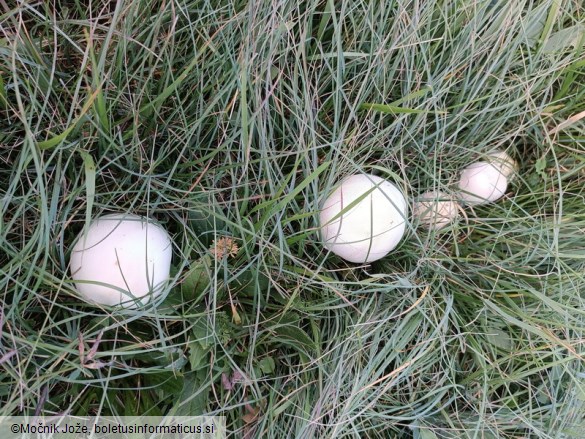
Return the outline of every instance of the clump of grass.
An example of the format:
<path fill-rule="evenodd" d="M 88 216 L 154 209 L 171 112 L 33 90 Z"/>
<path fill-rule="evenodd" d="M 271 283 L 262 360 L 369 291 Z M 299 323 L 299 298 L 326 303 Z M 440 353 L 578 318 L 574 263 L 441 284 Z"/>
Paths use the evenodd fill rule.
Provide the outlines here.
<path fill-rule="evenodd" d="M 574 120 L 584 103 L 583 7 L 573 1 L 450 2 L 223 2 L 138 0 L 114 2 L 0 5 L 0 147 L 0 414 L 61 413 L 119 415 L 214 414 L 226 416 L 232 437 L 411 437 L 424 439 L 474 437 L 580 437 L 585 402 L 585 267 L 582 241 L 585 170 L 583 120 Z M 366 267 L 350 265 L 323 250 L 316 232 L 319 204 L 340 176 L 365 170 L 395 180 L 410 197 L 428 189 L 449 190 L 462 167 L 493 149 L 506 149 L 520 161 L 520 172 L 503 201 L 476 209 L 442 235 L 413 229 L 391 256 Z M 142 310 L 118 310 L 85 304 L 75 292 L 67 267 L 72 239 L 93 216 L 115 210 L 154 216 L 174 237 L 174 274 L 164 299 Z"/>

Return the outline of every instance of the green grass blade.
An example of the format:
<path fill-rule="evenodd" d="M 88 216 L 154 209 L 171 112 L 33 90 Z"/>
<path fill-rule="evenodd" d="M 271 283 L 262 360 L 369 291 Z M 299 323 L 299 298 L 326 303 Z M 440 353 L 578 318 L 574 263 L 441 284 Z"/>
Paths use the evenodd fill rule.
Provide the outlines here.
<path fill-rule="evenodd" d="M 86 206 L 85 223 L 86 231 L 89 226 L 92 219 L 92 213 L 96 192 L 95 180 L 96 174 L 96 168 L 95 163 L 92 157 L 88 152 L 79 149 L 78 153 L 82 156 L 84 165 L 85 177 Z"/>

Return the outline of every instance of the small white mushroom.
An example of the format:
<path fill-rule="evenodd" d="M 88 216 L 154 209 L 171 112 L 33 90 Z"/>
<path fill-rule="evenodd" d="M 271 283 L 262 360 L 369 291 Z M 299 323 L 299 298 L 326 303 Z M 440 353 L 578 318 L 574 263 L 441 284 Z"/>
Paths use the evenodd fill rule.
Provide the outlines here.
<path fill-rule="evenodd" d="M 460 192 L 459 197 L 465 204 L 473 206 L 495 201 L 502 197 L 506 193 L 508 182 L 513 176 L 517 170 L 517 164 L 509 155 L 502 151 L 497 151 L 488 155 L 487 161 L 481 161 L 471 164 L 462 171 L 458 185 Z"/>
<path fill-rule="evenodd" d="M 382 258 L 395 248 L 405 233 L 405 220 L 407 209 L 406 201 L 401 191 L 393 184 L 377 176 L 366 174 L 357 174 L 344 179 L 325 201 L 320 214 L 321 236 L 325 247 L 344 259 L 356 263 L 368 263 Z"/>
<path fill-rule="evenodd" d="M 503 196 L 507 188 L 507 179 L 496 167 L 489 163 L 485 162 L 477 162 L 465 168 L 462 172 L 458 187 L 460 191 L 459 195 L 461 199 L 465 204 L 473 206 L 495 201 Z"/>
<path fill-rule="evenodd" d="M 80 294 L 90 301 L 101 304 L 114 306 L 119 304 L 132 308 L 145 304 L 153 297 L 160 294 L 165 281 L 169 278 L 172 250 L 171 239 L 162 227 L 143 217 L 126 214 L 109 214 L 98 218 L 91 223 L 86 233 L 81 232 L 72 250 L 70 264 L 71 275 Z"/>
<path fill-rule="evenodd" d="M 457 218 L 459 213 L 459 204 L 444 192 L 438 191 L 427 191 L 420 195 L 414 204 L 413 213 L 423 227 L 430 229 L 439 230 L 447 226 Z"/>

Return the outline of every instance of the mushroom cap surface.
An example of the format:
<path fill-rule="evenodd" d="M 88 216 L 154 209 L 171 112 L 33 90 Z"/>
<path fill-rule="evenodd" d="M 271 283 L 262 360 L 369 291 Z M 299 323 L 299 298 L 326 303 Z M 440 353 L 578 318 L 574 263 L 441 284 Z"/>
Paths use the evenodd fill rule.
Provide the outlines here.
<path fill-rule="evenodd" d="M 377 176 L 366 174 L 357 174 L 344 179 L 325 201 L 320 213 L 321 237 L 325 247 L 345 260 L 356 263 L 368 263 L 382 258 L 395 248 L 404 235 L 407 204 L 402 192 L 393 184 Z"/>
<path fill-rule="evenodd" d="M 153 297 L 161 293 L 164 282 L 169 278 L 172 253 L 172 245 L 170 237 L 163 228 L 144 217 L 127 214 L 108 214 L 98 218 L 91 223 L 86 233 L 81 232 L 72 250 L 70 262 L 71 275 L 80 294 L 91 302 L 113 306 L 128 302 L 124 305 L 131 308 L 145 304 Z"/>
<path fill-rule="evenodd" d="M 501 172 L 500 168 L 489 163 L 480 161 L 470 165 L 463 170 L 458 185 L 460 192 L 459 196 L 464 203 L 473 206 L 495 201 L 503 196 L 507 189 L 508 180 L 505 175 Z"/>
<path fill-rule="evenodd" d="M 487 155 L 488 162 L 494 166 L 499 169 L 500 173 L 504 175 L 509 181 L 513 178 L 518 171 L 518 164 L 510 155 L 503 151 L 498 150 Z"/>

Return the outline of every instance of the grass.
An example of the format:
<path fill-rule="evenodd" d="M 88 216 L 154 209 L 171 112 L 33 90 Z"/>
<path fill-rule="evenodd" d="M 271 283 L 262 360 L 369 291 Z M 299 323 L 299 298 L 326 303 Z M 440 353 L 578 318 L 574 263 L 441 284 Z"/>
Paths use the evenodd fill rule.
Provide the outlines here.
<path fill-rule="evenodd" d="M 585 120 L 570 119 L 585 109 L 584 8 L 578 1 L 321 1 L 223 2 L 206 0 L 60 1 L 58 7 L 21 0 L 0 5 L 0 414 L 214 414 L 226 416 L 231 437 L 582 438 L 585 414 L 585 213 Z M 324 250 L 316 233 L 319 204 L 341 176 L 364 170 L 395 181 L 410 199 L 428 189 L 452 190 L 462 167 L 499 147 L 519 160 L 521 170 L 502 201 L 470 210 L 442 235 L 411 226 L 393 255 L 367 266 L 349 264 Z M 174 239 L 173 277 L 161 300 L 141 310 L 121 310 L 88 304 L 78 297 L 67 271 L 72 240 L 95 215 L 120 211 L 152 216 L 167 227 Z M 98 348 L 93 358 L 80 357 L 80 345 Z"/>

